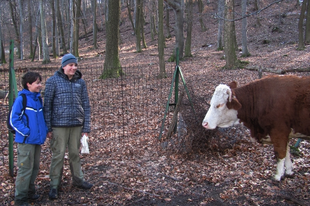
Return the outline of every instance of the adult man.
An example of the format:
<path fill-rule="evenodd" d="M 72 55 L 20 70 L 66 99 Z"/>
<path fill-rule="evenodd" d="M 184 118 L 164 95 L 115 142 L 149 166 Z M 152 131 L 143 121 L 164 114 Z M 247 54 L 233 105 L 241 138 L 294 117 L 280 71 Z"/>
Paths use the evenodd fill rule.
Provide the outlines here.
<path fill-rule="evenodd" d="M 67 54 L 63 56 L 60 69 L 51 77 L 46 82 L 44 101 L 44 106 L 45 118 L 48 129 L 48 137 L 51 138 L 51 142 L 52 158 L 50 170 L 50 186 L 49 199 L 58 199 L 58 188 L 61 181 L 64 158 L 66 148 L 68 147 L 69 155 L 70 168 L 72 176 L 72 184 L 83 189 L 90 189 L 93 185 L 84 181 L 79 155 L 80 141 L 81 136 L 86 135 L 87 137 L 90 130 L 90 107 L 86 84 L 82 78 L 82 74 L 77 68 L 77 60 L 75 56 L 71 54 Z"/>

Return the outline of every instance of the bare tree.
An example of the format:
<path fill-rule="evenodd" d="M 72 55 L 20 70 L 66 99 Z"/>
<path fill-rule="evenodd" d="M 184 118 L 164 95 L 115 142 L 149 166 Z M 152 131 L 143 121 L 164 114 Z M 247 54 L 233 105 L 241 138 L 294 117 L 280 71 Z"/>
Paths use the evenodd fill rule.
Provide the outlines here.
<path fill-rule="evenodd" d="M 30 42 L 29 45 L 29 50 L 30 56 L 28 57 L 32 58 L 33 54 L 33 41 L 32 26 L 32 11 L 31 0 L 29 0 L 27 1 L 28 5 L 28 16 L 29 22 L 28 20 L 29 25 L 28 29 L 30 30 L 28 30 L 29 42 Z"/>
<path fill-rule="evenodd" d="M 120 9 L 120 0 L 107 0 L 106 27 L 106 55 L 104 65 L 104 69 L 102 75 L 99 77 L 104 79 L 109 78 L 116 78 L 122 75 L 123 75 L 123 73 L 120 62 L 119 57 L 119 31 Z"/>
<path fill-rule="evenodd" d="M 50 0 L 50 4 L 52 13 L 52 46 L 53 58 L 56 58 L 57 54 L 56 56 L 56 38 L 55 40 L 56 34 L 56 17 L 55 13 L 54 0 Z"/>
<path fill-rule="evenodd" d="M 144 7 L 143 0 L 139 3 L 141 3 L 140 8 L 141 6 L 140 15 L 141 15 L 140 18 L 141 32 L 142 42 L 143 48 L 147 48 L 146 42 L 145 40 L 144 25 L 145 24 L 144 15 L 143 9 Z"/>
<path fill-rule="evenodd" d="M 156 21 L 155 17 L 156 11 L 156 4 L 155 0 L 150 0 L 149 3 L 149 10 L 151 11 L 149 15 L 150 19 L 150 25 L 151 37 L 153 41 L 155 38 L 156 33 L 157 35 L 156 26 Z"/>
<path fill-rule="evenodd" d="M 142 51 L 141 46 L 141 30 L 140 26 L 141 28 L 140 18 L 142 17 L 141 13 L 142 13 L 141 1 L 144 1 L 142 0 L 136 0 L 136 4 L 135 7 L 136 11 L 135 16 L 135 27 L 136 43 L 136 52 L 140 52 Z"/>
<path fill-rule="evenodd" d="M 223 50 L 224 46 L 223 45 L 223 32 L 224 18 L 225 4 L 225 0 L 218 0 L 218 29 L 217 46 L 217 50 Z"/>
<path fill-rule="evenodd" d="M 301 9 L 298 25 L 299 37 L 298 50 L 303 50 L 305 47 L 303 31 L 303 25 L 304 17 L 307 5 L 307 1 L 305 0 L 304 0 L 302 4 Z"/>
<path fill-rule="evenodd" d="M 259 10 L 258 0 L 254 0 L 254 10 L 257 11 Z M 261 26 L 260 19 L 258 15 L 256 19 L 257 19 L 257 25 L 260 26 Z"/>
<path fill-rule="evenodd" d="M 87 29 L 88 24 L 86 14 L 85 16 L 87 4 L 85 1 L 80 2 L 84 4 L 81 5 L 82 9 L 81 7 L 81 12 L 80 14 L 83 26 L 84 32 L 85 40 L 88 40 Z M 93 15 L 95 14 L 96 17 L 97 15 L 96 16 L 97 5 L 97 1 L 96 4 L 96 8 L 95 13 L 92 13 Z M 91 7 L 93 6 L 92 4 L 92 0 L 91 1 Z M 97 28 L 97 25 L 96 26 Z"/>
<path fill-rule="evenodd" d="M 170 28 L 170 10 L 169 5 L 166 5 L 165 9 L 166 11 L 166 19 L 165 24 L 167 32 L 166 38 L 170 38 L 171 37 Z"/>
<path fill-rule="evenodd" d="M 93 45 L 96 50 L 98 48 L 97 41 L 97 35 L 98 27 L 96 21 L 97 20 L 96 16 L 97 4 L 97 0 L 92 0 L 91 3 L 92 7 L 93 19 Z"/>
<path fill-rule="evenodd" d="M 35 33 L 34 44 L 34 48 L 33 53 L 32 60 L 33 62 L 35 57 L 37 46 L 38 48 L 39 39 L 38 41 L 39 37 L 39 31 L 40 15 L 40 10 L 37 10 L 36 16 L 35 21 L 36 19 L 35 28 Z M 40 59 L 40 55 L 38 55 L 39 60 Z"/>
<path fill-rule="evenodd" d="M 15 3 L 15 1 L 11 0 L 9 0 L 9 3 L 11 18 L 14 28 L 16 36 L 16 46 L 18 50 L 18 55 L 19 59 L 21 57 L 20 44 L 20 36 L 18 28 L 17 20 L 17 16 L 15 15 L 17 15 L 16 8 L 17 7 Z"/>
<path fill-rule="evenodd" d="M 0 22 L 0 64 L 2 63 L 6 63 L 5 57 L 5 53 L 3 43 L 2 27 L 2 19 Z M 0 7 L 0 17 L 2 17 L 2 10 Z"/>
<path fill-rule="evenodd" d="M 43 4 L 43 0 L 41 0 L 39 1 L 40 9 L 41 27 L 42 44 L 43 56 L 43 64 L 49 63 L 50 62 L 48 46 L 46 40 L 46 33 L 45 18 Z"/>
<path fill-rule="evenodd" d="M 303 0 L 307 2 L 306 20 L 305 31 L 305 44 L 310 44 L 310 0 Z"/>
<path fill-rule="evenodd" d="M 225 67 L 227 69 L 232 69 L 236 68 L 237 58 L 235 51 L 234 34 L 234 0 L 226 0 L 225 16 L 224 33 L 224 38 L 225 48 L 224 46 L 226 64 Z"/>
<path fill-rule="evenodd" d="M 131 5 L 133 5 L 129 3 L 130 1 L 131 0 L 127 0 L 127 6 L 128 16 L 130 21 L 132 25 L 132 28 L 135 32 L 135 28 L 131 13 Z"/>
<path fill-rule="evenodd" d="M 73 54 L 77 57 L 79 57 L 79 39 L 79 21 L 81 17 L 81 0 L 75 0 L 76 5 L 75 6 L 73 10 L 74 19 L 74 23 L 73 28 L 74 28 L 73 33 Z"/>
<path fill-rule="evenodd" d="M 63 27 L 63 23 L 61 14 L 59 4 L 59 0 L 56 0 L 57 15 L 58 27 L 58 31 L 60 32 L 61 42 L 61 47 L 63 50 L 63 54 L 66 54 L 67 53 L 67 49 L 66 45 L 64 32 Z"/>
<path fill-rule="evenodd" d="M 198 4 L 196 5 L 198 5 L 199 19 L 200 24 L 201 28 L 202 31 L 206 31 L 206 28 L 203 22 L 203 18 L 202 16 L 204 8 L 204 6 L 202 0 L 198 0 Z"/>
<path fill-rule="evenodd" d="M 165 68 L 164 53 L 165 40 L 164 36 L 163 25 L 163 0 L 158 0 L 158 8 L 159 18 L 158 29 L 159 27 L 158 36 L 158 43 L 159 61 L 159 65 L 160 69 L 159 78 L 166 78 L 167 76 Z"/>
<path fill-rule="evenodd" d="M 188 0 L 187 3 L 186 7 L 187 13 L 186 12 L 187 29 L 187 35 L 185 45 L 185 57 L 190 57 L 192 56 L 191 51 L 191 45 L 192 29 L 193 13 L 192 15 L 193 5 L 193 0 Z"/>
<path fill-rule="evenodd" d="M 73 53 L 74 51 L 74 23 L 75 25 L 74 21 L 75 23 L 74 14 L 74 0 L 70 0 L 69 12 L 69 16 L 71 17 L 69 17 L 71 21 L 70 22 L 70 53 Z"/>
<path fill-rule="evenodd" d="M 176 20 L 175 32 L 176 34 L 176 42 L 175 46 L 176 50 L 178 47 L 179 51 L 179 58 L 181 59 L 183 58 L 184 42 L 183 26 L 184 22 L 183 15 L 184 13 L 182 5 L 183 5 L 183 0 L 165 0 L 173 9 L 175 14 Z"/>
<path fill-rule="evenodd" d="M 245 17 L 242 20 L 242 56 L 246 57 L 249 56 L 250 56 L 250 54 L 247 47 L 247 18 L 245 18 L 247 7 L 247 0 L 242 0 L 242 17 Z"/>

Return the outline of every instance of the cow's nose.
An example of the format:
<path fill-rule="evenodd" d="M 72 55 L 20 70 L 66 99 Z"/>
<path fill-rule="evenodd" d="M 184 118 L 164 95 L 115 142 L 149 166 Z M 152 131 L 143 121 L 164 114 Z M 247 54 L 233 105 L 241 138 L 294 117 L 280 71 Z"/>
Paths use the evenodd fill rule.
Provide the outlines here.
<path fill-rule="evenodd" d="M 203 122 L 202 126 L 206 128 L 207 128 L 208 124 L 208 122 Z"/>

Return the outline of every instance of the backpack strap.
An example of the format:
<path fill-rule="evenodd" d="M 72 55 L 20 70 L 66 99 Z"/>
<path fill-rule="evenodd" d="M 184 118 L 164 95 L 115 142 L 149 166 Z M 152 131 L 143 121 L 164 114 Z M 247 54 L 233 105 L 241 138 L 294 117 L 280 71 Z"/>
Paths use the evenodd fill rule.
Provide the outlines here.
<path fill-rule="evenodd" d="M 23 98 L 23 102 L 22 103 L 23 107 L 22 111 L 25 112 L 26 107 L 27 103 L 27 98 L 25 94 L 21 94 L 22 98 Z"/>
<path fill-rule="evenodd" d="M 25 94 L 21 94 L 21 95 L 23 99 L 22 104 L 23 106 L 22 111 L 24 116 L 25 114 L 25 116 L 27 120 L 27 127 L 29 127 L 29 120 L 28 116 L 25 112 L 27 104 L 27 98 Z M 27 137 L 24 137 L 24 140 L 23 142 L 24 144 Z"/>

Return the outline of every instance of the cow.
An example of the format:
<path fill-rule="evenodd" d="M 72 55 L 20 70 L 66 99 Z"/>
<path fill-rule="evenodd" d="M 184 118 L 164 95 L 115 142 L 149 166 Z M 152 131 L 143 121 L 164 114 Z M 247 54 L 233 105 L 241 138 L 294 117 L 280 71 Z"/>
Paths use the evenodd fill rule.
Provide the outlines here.
<path fill-rule="evenodd" d="M 291 157 L 290 159 L 289 137 L 299 137 L 304 139 L 308 139 L 310 134 L 310 77 L 300 77 L 292 75 L 287 75 L 283 76 L 277 75 L 271 75 L 257 80 L 237 88 L 237 83 L 234 81 L 227 85 L 221 84 L 217 86 L 211 100 L 209 109 L 201 125 L 207 129 L 214 129 L 218 127 L 224 128 L 241 123 L 249 129 L 252 137 L 263 143 L 269 139 L 270 143 L 273 144 L 275 155 L 277 159 L 277 170 L 274 179 L 279 181 L 284 177 L 284 173 L 289 176 L 293 176 Z"/>

